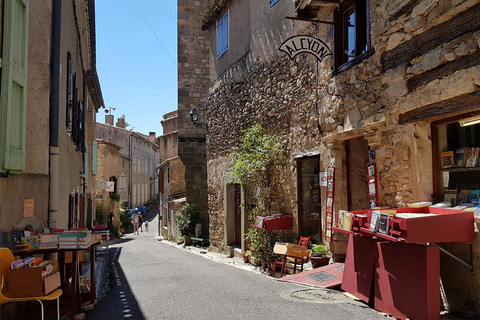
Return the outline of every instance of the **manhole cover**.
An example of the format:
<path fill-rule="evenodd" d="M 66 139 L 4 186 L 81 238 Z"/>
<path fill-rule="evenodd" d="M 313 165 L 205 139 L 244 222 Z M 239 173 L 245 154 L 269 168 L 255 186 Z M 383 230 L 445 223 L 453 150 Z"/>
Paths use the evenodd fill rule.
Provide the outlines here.
<path fill-rule="evenodd" d="M 280 296 L 285 299 L 295 301 L 299 301 L 309 303 L 332 303 L 345 302 L 347 299 L 343 294 L 335 291 L 324 289 L 309 288 L 309 289 L 292 290 L 280 293 Z"/>

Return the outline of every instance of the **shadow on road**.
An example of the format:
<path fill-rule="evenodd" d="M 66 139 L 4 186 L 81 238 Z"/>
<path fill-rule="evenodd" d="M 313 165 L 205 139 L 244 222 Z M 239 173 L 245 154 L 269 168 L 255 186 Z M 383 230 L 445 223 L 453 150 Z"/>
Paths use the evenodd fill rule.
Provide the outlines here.
<path fill-rule="evenodd" d="M 110 291 L 106 297 L 97 303 L 94 309 L 86 314 L 86 319 L 97 320 L 113 319 L 117 320 L 124 319 L 145 319 L 145 317 L 139 306 L 137 301 L 132 291 L 118 260 L 122 250 L 122 248 L 110 248 L 109 257 L 109 283 Z M 128 241 L 131 239 L 126 239 L 123 241 Z"/>

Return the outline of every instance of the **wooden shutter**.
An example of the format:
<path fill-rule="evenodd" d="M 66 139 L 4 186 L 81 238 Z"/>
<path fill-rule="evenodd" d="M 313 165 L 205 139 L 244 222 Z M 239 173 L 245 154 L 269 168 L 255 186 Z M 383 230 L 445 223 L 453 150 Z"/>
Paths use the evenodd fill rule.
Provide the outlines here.
<path fill-rule="evenodd" d="M 98 142 L 94 141 L 92 141 L 92 174 L 95 175 L 97 174 L 98 170 L 98 158 L 97 160 L 98 154 Z"/>
<path fill-rule="evenodd" d="M 6 0 L 4 3 L 4 18 L 3 53 L 0 101 L 0 172 L 20 173 L 25 167 L 26 137 L 26 119 L 28 52 L 29 0 Z"/>
<path fill-rule="evenodd" d="M 164 173 L 163 169 L 160 169 L 158 177 L 158 182 L 159 192 L 162 193 L 164 192 Z"/>
<path fill-rule="evenodd" d="M 89 155 L 88 148 L 88 144 L 85 144 L 84 161 L 84 168 L 85 182 L 85 186 L 88 186 L 89 166 L 88 164 L 89 160 Z"/>

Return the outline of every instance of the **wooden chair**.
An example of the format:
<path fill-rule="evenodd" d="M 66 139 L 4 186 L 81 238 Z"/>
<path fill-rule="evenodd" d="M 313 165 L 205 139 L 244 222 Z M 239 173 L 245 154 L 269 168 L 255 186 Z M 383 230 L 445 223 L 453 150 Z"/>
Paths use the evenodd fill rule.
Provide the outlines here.
<path fill-rule="evenodd" d="M 42 301 L 51 301 L 56 299 L 57 303 L 57 319 L 60 320 L 60 313 L 59 298 L 62 293 L 62 289 L 57 289 L 48 294 L 48 295 L 32 297 L 27 297 L 11 298 L 5 295 L 3 291 L 5 287 L 5 282 L 8 281 L 6 276 L 11 266 L 11 262 L 14 262 L 14 257 L 11 251 L 7 248 L 0 248 L 0 279 L 1 283 L 0 292 L 0 316 L 1 314 L 1 309 L 5 304 L 9 303 L 13 303 L 31 301 L 36 301 L 40 303 L 42 316 L 41 319 L 44 320 L 44 306 Z"/>
<path fill-rule="evenodd" d="M 298 244 L 300 245 L 308 248 L 310 239 L 310 237 L 303 237 L 301 236 L 299 240 L 299 243 Z"/>

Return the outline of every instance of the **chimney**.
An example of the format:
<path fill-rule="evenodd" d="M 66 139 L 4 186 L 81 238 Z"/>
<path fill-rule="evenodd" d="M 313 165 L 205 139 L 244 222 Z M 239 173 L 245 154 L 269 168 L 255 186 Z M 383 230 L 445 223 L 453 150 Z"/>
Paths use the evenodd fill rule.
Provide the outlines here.
<path fill-rule="evenodd" d="M 155 141 L 156 133 L 157 132 L 149 132 L 149 140 L 154 141 Z"/>
<path fill-rule="evenodd" d="M 124 129 L 126 128 L 125 118 L 121 117 L 117 119 L 116 127 Z"/>
<path fill-rule="evenodd" d="M 112 126 L 114 125 L 114 116 L 112 115 L 105 115 L 105 124 Z"/>

